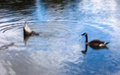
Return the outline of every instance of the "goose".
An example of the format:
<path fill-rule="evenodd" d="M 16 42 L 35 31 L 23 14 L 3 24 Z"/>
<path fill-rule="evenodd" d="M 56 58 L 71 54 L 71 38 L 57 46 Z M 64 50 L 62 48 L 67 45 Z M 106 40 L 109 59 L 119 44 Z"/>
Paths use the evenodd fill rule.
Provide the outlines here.
<path fill-rule="evenodd" d="M 40 34 L 33 31 L 29 28 L 27 23 L 26 22 L 24 28 L 23 26 L 24 36 L 25 36 L 38 35 Z"/>
<path fill-rule="evenodd" d="M 98 40 L 93 40 L 89 42 L 88 43 L 88 38 L 87 33 L 83 33 L 82 36 L 85 36 L 86 39 L 85 44 L 90 46 L 91 48 L 96 49 L 107 48 L 106 45 L 110 42 L 105 42 Z"/>

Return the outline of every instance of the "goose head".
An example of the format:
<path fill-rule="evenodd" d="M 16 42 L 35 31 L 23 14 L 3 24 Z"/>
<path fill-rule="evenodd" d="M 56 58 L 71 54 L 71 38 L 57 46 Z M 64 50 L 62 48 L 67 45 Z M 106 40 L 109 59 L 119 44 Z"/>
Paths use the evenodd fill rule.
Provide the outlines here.
<path fill-rule="evenodd" d="M 87 34 L 88 33 L 83 33 L 82 36 L 86 36 Z"/>

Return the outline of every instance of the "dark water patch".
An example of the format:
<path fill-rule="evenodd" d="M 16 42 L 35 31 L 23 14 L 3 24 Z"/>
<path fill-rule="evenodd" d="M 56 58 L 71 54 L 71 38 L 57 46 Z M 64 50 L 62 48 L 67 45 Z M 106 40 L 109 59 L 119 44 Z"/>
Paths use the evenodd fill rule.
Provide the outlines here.
<path fill-rule="evenodd" d="M 0 50 L 9 49 L 7 48 L 14 45 L 14 43 L 9 43 L 11 44 L 1 46 L 0 49 Z"/>
<path fill-rule="evenodd" d="M 19 0 L 15 1 L 17 0 L 13 1 L 5 1 L 0 3 L 0 5 L 1 3 L 0 8 L 5 8 L 16 11 L 17 10 L 25 9 L 30 7 L 31 6 L 35 3 L 35 0 L 31 0 L 27 1 L 25 0 L 17 1 Z"/>

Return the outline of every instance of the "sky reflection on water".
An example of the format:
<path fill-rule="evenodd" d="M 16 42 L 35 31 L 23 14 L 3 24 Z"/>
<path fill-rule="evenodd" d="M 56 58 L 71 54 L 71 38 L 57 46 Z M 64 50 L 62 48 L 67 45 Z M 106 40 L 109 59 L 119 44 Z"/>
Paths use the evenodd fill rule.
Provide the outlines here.
<path fill-rule="evenodd" d="M 11 2 L 10 4 L 8 3 L 4 3 L 4 1 L 0 7 L 0 41 L 1 39 L 0 46 L 1 46 L 10 44 L 11 42 L 15 44 L 14 45 L 9 47 L 6 49 L 0 51 L 0 75 L 40 75 L 38 74 L 45 75 L 119 75 L 120 73 L 120 61 L 119 54 L 120 54 L 119 50 L 120 46 L 119 47 L 120 42 L 119 38 L 120 36 L 119 31 L 120 33 L 119 27 L 120 29 L 119 22 L 119 1 L 111 0 L 97 0 L 99 1 L 93 0 L 74 0 L 53 2 L 44 0 L 34 0 L 32 1 L 23 2 L 23 1 L 17 3 Z M 95 39 L 99 39 L 103 41 L 110 42 L 110 44 L 108 44 L 108 51 L 107 49 L 95 50 L 89 47 L 87 52 L 85 55 L 80 52 L 85 49 L 84 48 L 84 42 L 85 38 L 80 36 L 83 32 L 87 32 L 88 34 L 88 40 L 90 41 Z M 41 34 L 39 35 L 41 36 L 35 36 L 31 37 L 27 40 L 26 44 L 24 43 L 23 32 L 23 27 L 26 20 L 28 24 L 31 29 Z"/>

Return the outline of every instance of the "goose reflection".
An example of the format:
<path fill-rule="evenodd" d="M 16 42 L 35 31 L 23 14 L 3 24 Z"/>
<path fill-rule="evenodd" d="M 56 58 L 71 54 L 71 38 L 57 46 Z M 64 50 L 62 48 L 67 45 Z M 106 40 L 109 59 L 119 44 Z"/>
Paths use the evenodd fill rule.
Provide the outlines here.
<path fill-rule="evenodd" d="M 85 50 L 80 52 L 84 53 L 82 54 L 86 54 L 88 46 L 86 43 L 85 48 Z"/>
<path fill-rule="evenodd" d="M 88 41 L 88 37 L 87 33 L 83 33 L 82 36 L 85 36 L 86 40 L 85 41 L 85 50 L 81 52 L 85 54 L 87 51 L 87 46 L 89 45 L 91 48 L 96 49 L 101 49 L 106 48 L 107 50 L 107 46 L 106 45 L 110 42 L 105 42 L 98 40 L 93 40 L 89 42 Z"/>
<path fill-rule="evenodd" d="M 24 40 L 25 46 L 27 42 L 30 37 L 31 36 L 24 36 Z"/>

